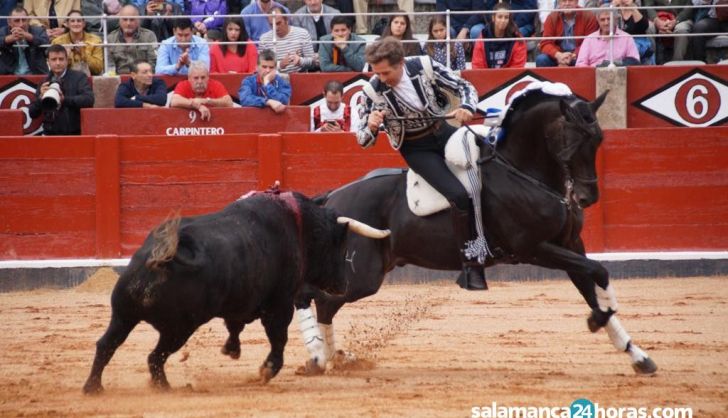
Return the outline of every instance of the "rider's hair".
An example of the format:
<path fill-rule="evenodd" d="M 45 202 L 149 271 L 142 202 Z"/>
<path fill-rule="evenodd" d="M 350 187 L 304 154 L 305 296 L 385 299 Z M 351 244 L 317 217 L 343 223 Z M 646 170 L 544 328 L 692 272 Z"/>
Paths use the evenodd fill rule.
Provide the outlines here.
<path fill-rule="evenodd" d="M 376 64 L 386 59 L 390 65 L 394 65 L 403 61 L 405 54 L 402 44 L 395 37 L 386 37 L 376 41 L 366 48 L 365 54 L 367 62 L 370 64 Z"/>

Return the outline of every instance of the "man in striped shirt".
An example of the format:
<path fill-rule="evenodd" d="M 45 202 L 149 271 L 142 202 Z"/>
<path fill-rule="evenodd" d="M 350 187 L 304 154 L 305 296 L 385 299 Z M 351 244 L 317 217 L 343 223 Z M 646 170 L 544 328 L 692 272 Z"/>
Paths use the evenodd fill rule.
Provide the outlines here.
<path fill-rule="evenodd" d="M 269 18 L 273 29 L 263 34 L 260 39 L 260 49 L 269 49 L 275 51 L 278 71 L 282 73 L 288 73 L 318 71 L 319 65 L 318 55 L 314 52 L 312 40 L 308 32 L 304 29 L 289 25 L 288 17 L 281 16 L 285 11 L 279 7 L 274 7 Z"/>

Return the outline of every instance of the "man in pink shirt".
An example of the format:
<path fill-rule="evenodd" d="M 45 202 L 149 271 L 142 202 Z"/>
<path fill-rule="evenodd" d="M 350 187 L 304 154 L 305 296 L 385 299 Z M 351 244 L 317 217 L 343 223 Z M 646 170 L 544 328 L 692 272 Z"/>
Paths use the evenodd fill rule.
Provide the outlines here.
<path fill-rule="evenodd" d="M 607 4 L 605 7 L 597 12 L 597 19 L 599 26 L 599 30 L 589 35 L 585 39 L 581 46 L 576 63 L 576 67 L 585 67 L 589 66 L 593 67 L 609 65 L 610 60 L 610 16 L 613 23 L 613 60 L 616 65 L 635 65 L 640 63 L 639 53 L 634 40 L 629 34 L 616 27 L 617 16 L 613 15 Z"/>

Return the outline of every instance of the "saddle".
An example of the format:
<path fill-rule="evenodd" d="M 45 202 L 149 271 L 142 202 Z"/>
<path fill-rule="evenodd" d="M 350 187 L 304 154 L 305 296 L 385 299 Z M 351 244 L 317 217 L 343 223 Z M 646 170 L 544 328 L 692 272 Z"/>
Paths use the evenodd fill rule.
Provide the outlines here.
<path fill-rule="evenodd" d="M 501 125 L 508 117 L 514 103 L 522 96 L 527 95 L 530 91 L 539 90 L 548 95 L 561 96 L 568 96 L 573 94 L 568 86 L 564 84 L 545 81 L 533 81 L 514 94 L 511 98 L 507 108 L 502 112 L 498 109 L 489 109 L 486 113 L 486 124 L 490 126 L 480 125 L 469 126 L 477 134 L 486 137 L 493 136 L 487 140 L 492 143 L 502 140 L 505 133 Z M 473 190 L 467 174 L 468 167 L 478 167 L 479 149 L 475 144 L 474 136 L 466 127 L 461 127 L 449 139 L 445 149 L 445 156 L 447 165 L 465 187 L 472 200 Z M 417 216 L 426 216 L 449 208 L 449 202 L 422 178 L 410 169 L 407 176 L 407 199 L 410 210 Z M 492 111 L 497 113 L 494 118 L 490 120 L 488 114 Z M 463 147 L 463 138 L 467 138 L 468 148 Z M 467 153 L 470 158 L 466 158 Z"/>
<path fill-rule="evenodd" d="M 477 161 L 480 156 L 480 150 L 476 143 L 474 134 L 465 127 L 461 127 L 451 135 L 445 148 L 445 157 L 447 165 L 463 185 L 472 199 L 474 194 L 473 185 L 468 176 L 468 169 L 475 168 L 477 173 L 478 168 Z M 428 183 L 418 174 L 410 168 L 407 173 L 407 201 L 410 209 L 416 216 L 426 216 L 450 208 L 448 200 Z M 479 135 L 487 137 L 491 128 L 483 125 L 474 125 L 469 128 Z"/>

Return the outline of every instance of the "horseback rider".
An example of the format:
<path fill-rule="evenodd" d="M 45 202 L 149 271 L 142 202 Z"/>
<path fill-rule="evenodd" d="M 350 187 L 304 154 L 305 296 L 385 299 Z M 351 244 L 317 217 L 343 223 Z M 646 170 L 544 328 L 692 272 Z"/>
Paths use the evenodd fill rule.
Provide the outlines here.
<path fill-rule="evenodd" d="M 403 45 L 396 38 L 388 37 L 377 41 L 366 48 L 365 57 L 375 75 L 363 86 L 366 102 L 362 109 L 361 123 L 357 133 L 357 141 L 364 148 L 374 145 L 380 128 L 386 132 L 393 148 L 399 151 L 407 164 L 450 202 L 453 227 L 458 241 L 461 245 L 460 255 L 464 269 L 456 282 L 467 290 L 486 290 L 483 264 L 473 254 L 478 254 L 476 234 L 473 204 L 465 188 L 445 164 L 444 149 L 447 141 L 457 128 L 445 122 L 444 118 L 452 118 L 463 124 L 471 120 L 477 104 L 477 92 L 470 82 L 463 79 L 427 56 L 405 57 Z M 446 114 L 449 103 L 447 92 L 460 98 L 460 107 Z"/>

